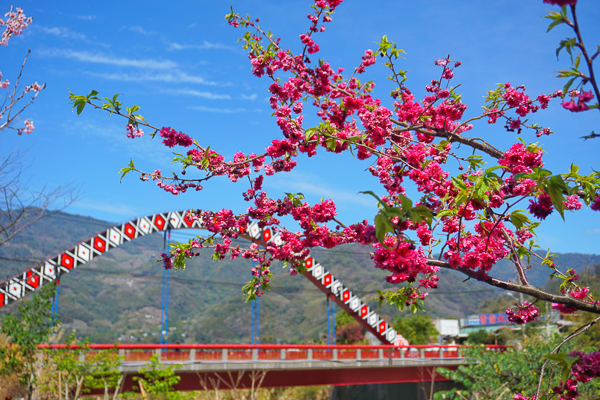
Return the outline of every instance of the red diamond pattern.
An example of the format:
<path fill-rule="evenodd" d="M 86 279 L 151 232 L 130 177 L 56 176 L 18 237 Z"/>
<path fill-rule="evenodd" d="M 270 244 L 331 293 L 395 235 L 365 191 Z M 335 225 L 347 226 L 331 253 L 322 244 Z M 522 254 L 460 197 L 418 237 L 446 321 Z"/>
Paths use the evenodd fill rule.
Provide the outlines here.
<path fill-rule="evenodd" d="M 94 248 L 98 251 L 102 253 L 105 251 L 106 247 L 106 242 L 102 239 L 98 237 L 95 237 L 93 242 L 94 244 Z"/>
<path fill-rule="evenodd" d="M 269 228 L 265 228 L 263 232 L 263 237 L 264 241 L 268 242 L 271 238 L 272 237 L 271 230 Z"/>
<path fill-rule="evenodd" d="M 37 288 L 39 285 L 40 278 L 39 275 L 35 274 L 31 271 L 28 271 L 26 277 L 27 275 L 27 278 L 26 283 L 35 288 Z"/>
<path fill-rule="evenodd" d="M 159 230 L 163 230 L 165 225 L 165 221 L 163 217 L 161 215 L 157 214 L 154 220 L 154 224 L 158 229 Z"/>
<path fill-rule="evenodd" d="M 69 255 L 65 253 L 64 252 L 61 258 L 61 265 L 66 268 L 71 269 L 73 268 L 74 264 L 74 258 Z"/>
<path fill-rule="evenodd" d="M 305 266 L 307 270 L 310 270 L 313 266 L 313 259 L 314 258 L 310 257 L 305 260 Z"/>
<path fill-rule="evenodd" d="M 350 292 L 349 290 L 345 290 L 342 295 L 342 299 L 344 302 L 349 300 L 350 296 Z"/>
<path fill-rule="evenodd" d="M 366 305 L 362 307 L 360 311 L 360 315 L 363 319 L 368 313 L 368 305 L 367 307 Z"/>
<path fill-rule="evenodd" d="M 184 214 L 184 220 L 187 226 L 190 227 L 191 227 L 194 221 L 190 216 L 190 212 L 188 211 L 187 210 Z"/>
<path fill-rule="evenodd" d="M 131 239 L 133 239 L 135 236 L 135 229 L 131 224 L 127 223 L 126 223 L 123 230 L 125 235 Z"/>
<path fill-rule="evenodd" d="M 385 332 L 386 328 L 386 324 L 383 320 L 382 323 L 381 321 L 379 325 L 378 329 L 379 327 L 379 332 L 380 334 Z"/>

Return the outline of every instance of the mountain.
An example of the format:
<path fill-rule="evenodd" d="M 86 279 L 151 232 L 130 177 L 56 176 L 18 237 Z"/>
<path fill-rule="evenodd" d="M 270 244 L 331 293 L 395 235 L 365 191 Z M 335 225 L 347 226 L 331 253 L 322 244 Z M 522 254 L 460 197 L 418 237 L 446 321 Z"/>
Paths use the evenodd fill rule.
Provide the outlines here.
<path fill-rule="evenodd" d="M 61 278 L 59 305 L 59 315 L 65 335 L 74 330 L 79 338 L 87 337 L 94 343 L 158 343 L 160 335 L 163 268 L 161 263 L 157 263 L 164 246 L 162 234 L 153 234 L 124 244 Z M 251 335 L 251 304 L 245 303 L 241 288 L 250 277 L 250 262 L 243 259 L 213 262 L 209 250 L 188 264 L 185 271 L 170 271 L 169 298 L 169 342 L 222 343 L 249 343 Z M 326 296 L 302 276 L 292 277 L 278 265 L 273 265 L 272 270 L 276 276 L 271 290 L 260 298 L 260 336 L 273 342 L 288 343 L 318 341 L 327 331 Z M 31 265 L 58 253 L 116 224 L 65 213 L 58 213 L 37 222 L 0 248 L 0 277 L 10 278 Z M 370 246 L 348 245 L 331 250 L 315 249 L 312 254 L 322 264 L 371 306 L 376 309 L 375 290 L 393 288 L 383 280 L 387 273 L 374 268 L 369 256 Z M 426 314 L 434 317 L 459 318 L 478 311 L 483 303 L 500 292 L 474 280 L 464 282 L 464 276 L 453 271 L 440 270 L 439 290 L 432 291 L 425 303 Z M 600 255 L 563 254 L 557 257 L 561 266 L 577 266 L 577 270 L 600 262 Z M 494 268 L 495 276 L 510 279 L 514 274 L 507 260 Z M 543 285 L 548 273 L 541 268 L 533 268 L 532 280 L 537 285 Z M 402 312 L 385 304 L 378 312 L 391 320 Z M 173 231 L 173 240 L 187 240 L 190 236 L 182 231 Z M 16 304 L 1 311 L 12 312 Z"/>

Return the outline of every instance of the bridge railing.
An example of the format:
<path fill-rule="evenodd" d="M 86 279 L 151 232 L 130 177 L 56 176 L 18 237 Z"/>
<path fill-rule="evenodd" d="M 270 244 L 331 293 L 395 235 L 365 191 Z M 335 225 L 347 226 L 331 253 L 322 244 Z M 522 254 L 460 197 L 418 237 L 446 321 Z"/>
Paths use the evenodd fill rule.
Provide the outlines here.
<path fill-rule="evenodd" d="M 400 359 L 460 359 L 465 358 L 462 350 L 469 346 L 459 345 L 416 345 L 405 347 L 395 347 L 391 345 L 280 345 L 198 344 L 170 344 L 166 345 L 144 344 L 122 344 L 118 345 L 102 344 L 91 344 L 86 346 L 86 351 L 82 357 L 88 358 L 96 352 L 112 349 L 124 358 L 124 364 L 146 362 L 155 354 L 159 355 L 161 362 L 166 363 L 219 363 L 284 361 L 288 362 L 301 361 L 326 361 Z M 60 349 L 78 349 L 77 345 L 40 345 L 39 348 Z M 511 346 L 488 345 L 490 351 L 502 351 Z"/>

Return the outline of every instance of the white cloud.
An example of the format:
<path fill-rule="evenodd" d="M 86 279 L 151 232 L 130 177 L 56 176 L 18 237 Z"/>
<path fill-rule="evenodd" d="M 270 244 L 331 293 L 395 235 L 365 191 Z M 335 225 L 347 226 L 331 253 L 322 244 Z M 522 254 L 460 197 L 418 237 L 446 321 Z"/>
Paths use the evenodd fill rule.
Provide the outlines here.
<path fill-rule="evenodd" d="M 96 19 L 96 15 L 84 15 L 82 16 L 76 16 L 78 19 L 83 20 L 90 20 L 88 21 L 94 20 Z"/>
<path fill-rule="evenodd" d="M 165 90 L 164 93 L 175 95 L 186 95 L 203 98 L 211 100 L 233 100 L 234 98 L 227 94 L 220 94 L 209 92 L 190 89 L 175 89 L 173 90 Z M 257 94 L 247 95 L 242 94 L 238 99 L 245 101 L 255 101 L 258 96 Z"/>
<path fill-rule="evenodd" d="M 175 95 L 188 95 L 207 99 L 214 100 L 230 100 L 233 98 L 229 95 L 225 94 L 218 94 L 210 92 L 193 90 L 194 89 L 180 89 L 176 90 L 169 90 L 165 92 L 167 93 Z"/>
<path fill-rule="evenodd" d="M 155 82 L 180 83 L 191 83 L 215 86 L 218 84 L 212 81 L 208 81 L 199 76 L 194 76 L 178 71 L 171 73 L 148 73 L 138 74 L 116 73 L 89 73 L 90 75 L 109 80 L 132 82 L 146 82 L 150 81 Z"/>
<path fill-rule="evenodd" d="M 254 101 L 257 99 L 258 95 L 255 93 L 251 94 L 253 95 L 249 95 L 241 94 L 240 98 L 243 100 L 247 100 Z"/>
<path fill-rule="evenodd" d="M 118 57 L 113 56 L 100 53 L 92 53 L 85 51 L 64 50 L 58 49 L 53 49 L 51 50 L 43 50 L 39 52 L 42 54 L 57 57 L 64 57 L 77 60 L 83 62 L 112 65 L 126 67 L 134 67 L 150 69 L 173 69 L 177 67 L 177 63 L 170 60 L 142 59 L 134 59 Z"/>
<path fill-rule="evenodd" d="M 37 26 L 35 27 L 45 34 L 49 34 L 63 39 L 68 39 L 82 41 L 85 43 L 90 44 L 96 45 L 104 47 L 110 47 L 110 45 L 108 44 L 91 40 L 84 34 L 70 30 L 69 28 L 63 27 L 51 27 Z"/>
<path fill-rule="evenodd" d="M 369 207 L 374 207 L 376 201 L 370 196 L 354 192 L 350 192 L 338 189 L 335 185 L 319 182 L 318 178 L 305 175 L 293 172 L 284 175 L 279 174 L 271 178 L 269 186 L 276 187 L 286 187 L 287 191 L 292 192 L 300 192 L 307 196 L 311 195 L 319 198 L 332 199 L 338 203 L 351 203 Z"/>
<path fill-rule="evenodd" d="M 238 51 L 235 47 L 219 43 L 212 43 L 204 40 L 202 44 L 181 44 L 174 42 L 169 42 L 168 45 L 169 45 L 168 50 L 185 50 L 190 49 L 201 50 L 205 50 L 218 49 L 223 50 Z"/>
<path fill-rule="evenodd" d="M 131 216 L 136 214 L 134 209 L 129 206 L 129 205 L 121 203 L 115 203 L 114 201 L 108 202 L 103 202 L 91 200 L 80 200 L 73 203 L 72 208 L 85 209 L 89 209 L 99 211 L 106 212 L 117 215 Z"/>
<path fill-rule="evenodd" d="M 310 194 L 326 198 L 330 198 L 340 202 L 353 203 L 371 207 L 374 206 L 375 202 L 372 198 L 363 194 L 357 193 L 346 192 L 339 190 L 332 190 L 331 186 L 314 183 L 299 181 L 295 181 L 291 186 L 303 193 Z"/>
<path fill-rule="evenodd" d="M 250 111 L 249 110 L 242 108 L 233 109 L 227 108 L 214 108 L 203 106 L 196 106 L 192 107 L 187 107 L 190 109 L 197 110 L 198 111 L 216 113 L 231 114 Z"/>
<path fill-rule="evenodd" d="M 172 150 L 162 145 L 157 140 L 153 140 L 148 137 L 152 130 L 145 127 L 140 127 L 147 133 L 140 138 L 131 139 L 126 137 L 125 128 L 126 120 L 122 119 L 113 119 L 108 122 L 104 121 L 99 123 L 103 118 L 97 119 L 84 120 L 77 118 L 63 124 L 64 132 L 70 135 L 79 136 L 83 133 L 90 140 L 96 141 L 115 153 L 122 154 L 143 155 L 145 161 L 151 162 L 157 164 L 161 164 L 172 159 Z"/>
<path fill-rule="evenodd" d="M 133 26 L 129 28 L 130 31 L 142 34 L 143 35 L 154 35 L 155 33 L 156 32 L 148 31 L 144 30 L 141 26 Z"/>
<path fill-rule="evenodd" d="M 585 232 L 588 234 L 598 234 L 600 233 L 600 229 L 596 228 L 598 229 L 594 229 L 588 230 Z"/>
<path fill-rule="evenodd" d="M 64 27 L 52 27 L 50 28 L 42 26 L 36 27 L 46 34 L 50 34 L 58 37 L 74 39 L 79 40 L 85 40 L 88 38 L 84 34 L 72 31 L 68 28 Z"/>

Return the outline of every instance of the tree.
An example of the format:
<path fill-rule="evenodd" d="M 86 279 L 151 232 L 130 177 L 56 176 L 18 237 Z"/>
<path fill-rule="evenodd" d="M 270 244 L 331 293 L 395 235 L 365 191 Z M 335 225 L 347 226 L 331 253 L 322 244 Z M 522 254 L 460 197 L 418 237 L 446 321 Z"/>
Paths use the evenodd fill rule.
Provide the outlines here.
<path fill-rule="evenodd" d="M 246 214 L 236 215 L 231 211 L 192 210 L 187 217 L 199 221 L 210 233 L 185 243 L 173 244 L 169 252 L 162 255 L 164 268 L 185 268 L 185 260 L 196 256 L 201 248 L 214 248 L 214 260 L 242 257 L 259 262 L 252 270 L 253 278 L 243 289 L 249 300 L 264 293 L 273 277 L 269 270 L 274 259 L 286 262 L 292 275 L 304 271 L 304 261 L 312 247 L 330 248 L 351 242 L 374 246 L 372 257 L 376 267 L 390 272 L 387 283 L 402 285 L 397 291 L 379 292 L 380 301 L 418 311 L 429 290 L 437 288 L 439 268 L 451 269 L 492 286 L 528 295 L 536 301 L 547 301 L 564 314 L 579 310 L 598 315 L 600 311 L 595 299 L 572 270 L 562 270 L 549 251 L 544 257 L 535 252 L 540 248 L 535 239 L 537 228 L 555 210 L 563 219 L 587 205 L 592 211 L 600 211 L 600 173 L 583 174 L 574 163 L 567 171 L 553 172 L 544 166 L 544 148 L 525 134 L 534 133 L 537 139 L 553 133 L 551 129 L 529 121 L 533 114 L 547 108 L 550 101 L 562 100 L 561 106 L 572 113 L 599 108 L 592 100 L 600 97 L 592 63 L 600 53 L 588 54 L 576 16 L 576 0 L 544 0 L 561 6 L 560 12 L 549 12 L 550 30 L 560 25 L 572 28 L 575 36 L 560 43 L 557 53 L 564 49 L 571 57 L 572 69 L 559 71 L 559 77 L 569 79 L 563 89 L 530 97 L 524 86 L 500 84 L 486 93 L 482 112 L 468 117 L 456 80 L 461 62 L 445 57 L 435 61 L 441 72 L 426 87 L 426 95 L 419 102 L 407 84 L 409 74 L 397 64 L 404 51 L 384 35 L 375 51 L 366 49 L 358 66 L 345 73 L 324 60 L 313 61 L 320 49 L 314 38 L 323 30 L 342 0 L 315 0 L 308 30 L 300 36 L 302 49 L 297 53 L 283 46 L 281 39 L 260 27 L 257 21 L 231 11 L 225 18 L 234 27 L 247 29 L 241 40 L 249 56 L 253 75 L 269 80 L 270 104 L 284 138 L 273 139 L 262 154 L 235 153 L 231 161 L 207 146 L 172 128 L 155 126 L 139 113 L 139 106 L 124 106 L 117 96 L 100 99 L 95 89 L 86 95 L 70 94 L 72 104 L 79 114 L 88 106 L 126 118 L 126 135 L 135 140 L 149 128 L 169 147 L 181 146 L 185 152 L 174 153 L 179 172 L 164 175 L 160 170 L 142 171 L 132 162 L 120 171 L 123 177 L 135 171 L 143 181 L 154 180 L 159 188 L 175 195 L 201 190 L 214 177 L 225 176 L 234 182 L 246 177 L 250 183 L 242 198 L 251 203 Z M 338 219 L 334 200 L 327 199 L 310 206 L 301 193 L 287 193 L 281 198 L 270 197 L 263 188 L 264 178 L 294 169 L 301 153 L 311 157 L 321 152 L 352 153 L 359 161 L 368 161 L 367 170 L 380 181 L 380 193 L 363 192 L 377 200 L 379 211 L 371 224 L 368 220 L 348 225 Z M 502 130 L 524 135 L 511 146 L 502 150 L 470 133 L 478 123 L 504 123 Z M 246 230 L 249 222 L 273 228 L 280 240 L 267 243 L 266 248 L 231 246 L 231 240 Z M 376 61 L 382 57 L 395 85 L 388 101 L 375 97 L 373 82 L 359 79 Z M 561 283 L 559 295 L 530 285 L 527 275 L 532 258 L 538 258 Z M 507 309 L 508 320 L 521 324 L 534 321 L 540 309 L 531 302 L 522 302 Z M 505 257 L 512 262 L 518 281 L 495 278 L 494 265 Z M 306 128 L 303 120 L 309 105 L 314 105 L 319 123 Z M 299 229 L 286 229 L 280 222 L 285 216 L 298 222 Z M 600 318 L 596 317 L 567 339 L 584 332 Z M 408 196 L 409 189 L 420 192 L 413 202 Z M 205 175 L 192 176 L 194 169 Z M 560 342 L 552 353 L 560 350 Z M 587 138 L 599 136 L 592 132 Z"/>
<path fill-rule="evenodd" d="M 437 393 L 434 398 L 438 400 L 481 399 L 506 400 L 513 398 L 513 393 L 522 393 L 527 396 L 535 395 L 539 375 L 546 355 L 562 340 L 557 334 L 550 340 L 546 341 L 539 338 L 532 338 L 524 341 L 522 348 L 509 348 L 501 352 L 488 351 L 484 346 L 475 346 L 465 349 L 466 356 L 478 362 L 460 366 L 454 371 L 439 367 L 436 371 L 456 383 L 462 385 L 465 389 L 454 389 Z M 580 389 L 585 398 L 593 399 L 597 397 L 597 391 L 590 383 Z M 559 388 L 561 376 L 558 374 L 546 383 L 550 389 Z"/>
<path fill-rule="evenodd" d="M 159 356 L 156 354 L 151 357 L 147 367 L 140 369 L 140 373 L 143 377 L 136 376 L 133 379 L 138 382 L 140 392 L 145 400 L 151 399 L 177 400 L 187 398 L 184 394 L 174 391 L 173 388 L 182 378 L 176 375 L 174 369 L 180 368 L 180 365 L 172 365 L 168 367 L 163 367 L 159 360 Z M 134 397 L 137 395 L 133 392 L 128 392 L 123 395 L 130 397 Z"/>
<path fill-rule="evenodd" d="M 496 344 L 494 334 L 486 331 L 485 329 L 480 329 L 469 333 L 467 340 L 467 343 L 471 345 L 480 344 Z"/>
<path fill-rule="evenodd" d="M 42 218 L 65 208 L 75 200 L 76 196 L 72 187 L 66 185 L 51 189 L 44 187 L 38 191 L 33 191 L 26 186 L 24 175 L 26 168 L 25 152 L 13 151 L 8 153 L 5 148 L 0 157 L 0 246 L 5 244 L 21 231 Z M 30 51 L 26 55 L 16 80 L 11 89 L 9 79 L 2 80 L 3 75 L 0 71 L 0 90 L 8 89 L 0 108 L 0 132 L 15 131 L 19 135 L 32 133 L 34 129 L 33 121 L 26 119 L 23 127 L 15 127 L 20 116 L 35 100 L 41 91 L 45 89 L 46 84 L 33 83 L 21 90 L 20 80 Z M 32 21 L 32 17 L 27 17 L 21 8 L 11 9 L 6 15 L 6 20 L 0 19 L 0 27 L 5 26 L 0 42 L 0 46 L 7 46 L 11 38 L 22 33 Z M 58 204 L 58 209 L 50 210 Z"/>
<path fill-rule="evenodd" d="M 91 374 L 95 366 L 85 358 L 86 353 L 89 349 L 87 342 L 77 343 L 74 333 L 66 339 L 66 347 L 58 349 L 52 349 L 47 352 L 48 359 L 52 364 L 59 378 L 55 380 L 56 385 L 56 392 L 60 395 L 64 389 L 64 396 L 65 400 L 69 400 L 71 393 L 74 399 L 78 399 L 83 390 L 85 378 Z"/>
<path fill-rule="evenodd" d="M 336 319 L 336 344 L 365 344 L 366 340 L 365 335 L 365 330 L 361 324 L 357 322 L 354 318 L 344 311 Z"/>
<path fill-rule="evenodd" d="M 393 326 L 396 331 L 406 338 L 409 343 L 415 345 L 420 345 L 435 342 L 439 333 L 429 316 L 421 315 L 414 315 L 414 316 L 406 318 L 398 316 Z"/>
<path fill-rule="evenodd" d="M 3 320 L 0 332 L 9 338 L 10 346 L 0 346 L 0 374 L 15 374 L 27 388 L 27 399 L 30 400 L 38 381 L 38 370 L 43 362 L 38 357 L 38 345 L 46 342 L 53 332 L 56 320 L 51 311 L 51 300 L 54 293 L 54 285 L 46 285 L 30 299 L 20 304 L 16 313 L 6 315 Z"/>
<path fill-rule="evenodd" d="M 104 350 L 90 354 L 88 362 L 93 366 L 92 372 L 86 376 L 84 384 L 86 388 L 99 388 L 104 389 L 104 400 L 109 400 L 109 389 L 114 388 L 113 400 L 118 395 L 119 389 L 124 376 L 118 369 L 123 364 L 124 357 L 118 355 L 116 348 L 113 350 Z"/>

